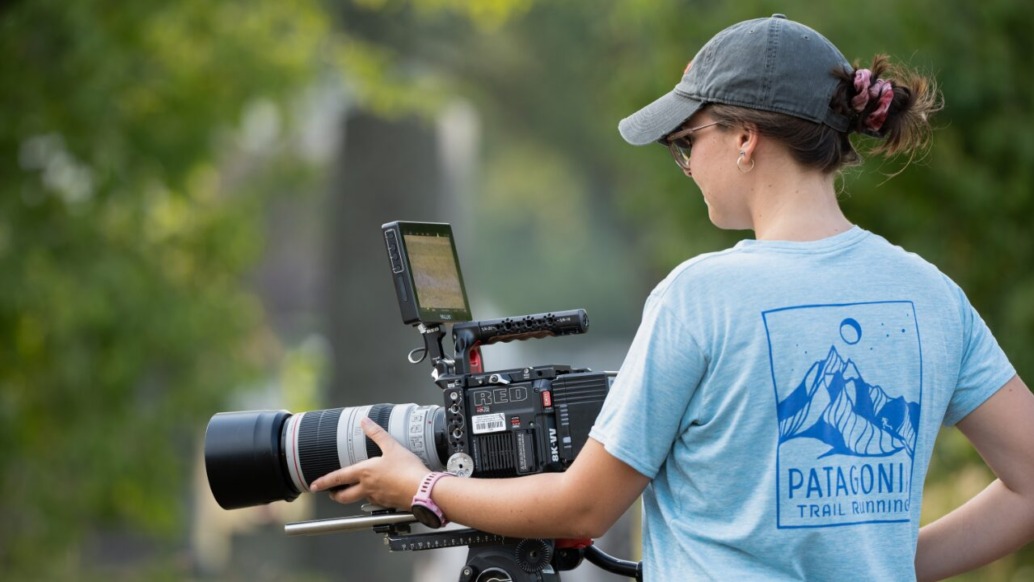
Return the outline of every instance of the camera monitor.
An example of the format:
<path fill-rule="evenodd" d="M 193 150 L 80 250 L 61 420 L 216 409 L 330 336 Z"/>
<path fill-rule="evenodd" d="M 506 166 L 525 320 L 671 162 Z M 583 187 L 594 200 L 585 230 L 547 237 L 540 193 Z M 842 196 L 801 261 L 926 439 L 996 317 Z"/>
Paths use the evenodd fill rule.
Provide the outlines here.
<path fill-rule="evenodd" d="M 407 324 L 423 323 L 428 324 L 469 321 L 471 317 L 450 224 L 395 221 L 382 226 L 403 322 Z"/>

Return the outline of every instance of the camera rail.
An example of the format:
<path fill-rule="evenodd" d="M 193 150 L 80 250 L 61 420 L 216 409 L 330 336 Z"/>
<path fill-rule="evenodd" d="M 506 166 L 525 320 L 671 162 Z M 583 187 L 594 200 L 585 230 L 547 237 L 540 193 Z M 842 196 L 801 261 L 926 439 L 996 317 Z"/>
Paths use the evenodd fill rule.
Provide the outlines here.
<path fill-rule="evenodd" d="M 331 518 L 291 523 L 284 525 L 285 534 L 293 536 L 310 535 L 320 535 L 348 531 L 364 530 L 368 528 L 376 528 L 386 526 L 396 526 L 417 523 L 417 519 L 411 513 L 403 512 L 386 512 L 372 515 L 354 516 L 339 518 Z"/>

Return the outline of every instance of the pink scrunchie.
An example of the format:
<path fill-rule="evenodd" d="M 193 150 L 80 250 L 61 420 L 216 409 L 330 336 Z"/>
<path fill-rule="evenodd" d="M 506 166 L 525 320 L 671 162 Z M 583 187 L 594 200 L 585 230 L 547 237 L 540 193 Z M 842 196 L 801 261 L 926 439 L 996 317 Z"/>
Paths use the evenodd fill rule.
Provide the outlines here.
<path fill-rule="evenodd" d="M 864 122 L 866 128 L 874 132 L 879 131 L 885 123 L 890 104 L 893 99 L 893 86 L 891 82 L 881 79 L 871 82 L 872 74 L 869 69 L 857 69 L 854 76 L 854 86 L 857 94 L 851 99 L 851 106 L 855 111 L 860 112 L 866 107 L 871 99 L 877 100 L 877 106 L 866 118 Z"/>
<path fill-rule="evenodd" d="M 865 120 L 866 127 L 872 131 L 879 131 L 885 122 L 891 102 L 893 98 L 893 87 L 890 82 L 880 79 L 869 89 L 870 97 L 878 99 L 878 105 Z"/>
<path fill-rule="evenodd" d="M 869 88 L 871 77 L 871 71 L 867 69 L 859 69 L 855 71 L 854 80 L 854 87 L 856 91 L 856 95 L 852 98 L 851 103 L 852 108 L 857 112 L 861 112 L 868 103 L 869 97 Z"/>

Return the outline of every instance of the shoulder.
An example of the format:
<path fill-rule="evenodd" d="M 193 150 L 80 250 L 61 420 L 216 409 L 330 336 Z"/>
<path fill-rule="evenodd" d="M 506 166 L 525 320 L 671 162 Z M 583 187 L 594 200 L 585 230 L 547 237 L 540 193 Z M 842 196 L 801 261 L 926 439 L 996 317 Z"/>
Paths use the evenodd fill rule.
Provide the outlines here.
<path fill-rule="evenodd" d="M 700 254 L 683 262 L 670 271 L 666 277 L 655 287 L 654 294 L 664 294 L 684 289 L 711 285 L 725 277 L 734 276 L 744 270 L 753 259 L 739 247 L 733 247 L 725 250 Z"/>
<path fill-rule="evenodd" d="M 946 274 L 937 266 L 917 253 L 906 249 L 899 245 L 890 242 L 881 236 L 873 234 L 870 238 L 869 244 L 872 250 L 872 259 L 878 261 L 882 268 L 891 269 L 907 275 L 909 279 L 929 286 L 930 291 L 943 292 L 957 299 L 965 299 L 965 295 L 961 288 Z"/>

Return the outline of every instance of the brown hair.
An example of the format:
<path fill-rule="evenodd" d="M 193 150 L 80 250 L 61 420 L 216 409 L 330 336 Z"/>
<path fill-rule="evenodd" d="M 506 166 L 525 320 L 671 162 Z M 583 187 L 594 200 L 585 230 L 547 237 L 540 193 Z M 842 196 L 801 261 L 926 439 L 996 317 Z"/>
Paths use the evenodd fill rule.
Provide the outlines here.
<path fill-rule="evenodd" d="M 803 165 L 821 170 L 825 173 L 835 172 L 847 166 L 860 165 L 862 159 L 850 138 L 850 133 L 859 133 L 882 141 L 866 149 L 867 153 L 892 157 L 900 153 L 907 153 L 910 161 L 929 146 L 931 132 L 930 117 L 942 107 L 942 99 L 935 82 L 908 68 L 892 64 L 886 55 L 876 55 L 871 66 L 872 80 L 883 79 L 892 83 L 893 95 L 885 121 L 878 131 L 867 129 L 865 121 L 877 105 L 875 99 L 858 112 L 852 110 L 851 101 L 856 94 L 853 71 L 835 71 L 834 75 L 842 80 L 831 98 L 830 109 L 849 118 L 849 128 L 843 133 L 827 125 L 783 114 L 716 103 L 707 106 L 712 118 L 724 126 L 739 125 L 752 125 L 762 134 L 785 143 L 795 160 Z"/>

